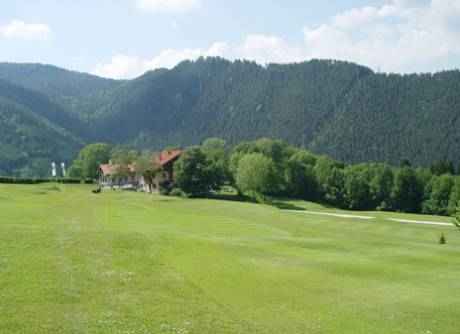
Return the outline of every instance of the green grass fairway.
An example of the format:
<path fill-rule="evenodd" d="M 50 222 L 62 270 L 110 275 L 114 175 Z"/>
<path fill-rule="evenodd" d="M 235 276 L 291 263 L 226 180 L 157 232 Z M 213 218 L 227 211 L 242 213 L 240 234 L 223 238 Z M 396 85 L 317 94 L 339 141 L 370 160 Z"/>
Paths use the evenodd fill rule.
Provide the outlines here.
<path fill-rule="evenodd" d="M 271 206 L 221 201 L 178 199 L 132 193 L 108 192 L 93 196 L 90 186 L 48 185 L 36 186 L 0 186 L 0 333 L 39 333 L 176 334 L 256 333 L 293 334 L 297 333 L 354 334 L 460 334 L 460 232 L 449 226 L 422 226 L 386 221 L 388 217 L 446 222 L 447 218 L 368 212 L 378 219 L 369 221 L 312 215 L 283 211 Z M 303 206 L 313 210 L 333 210 L 309 203 L 291 202 L 291 206 Z M 449 244 L 442 246 L 437 242 L 443 231 Z"/>

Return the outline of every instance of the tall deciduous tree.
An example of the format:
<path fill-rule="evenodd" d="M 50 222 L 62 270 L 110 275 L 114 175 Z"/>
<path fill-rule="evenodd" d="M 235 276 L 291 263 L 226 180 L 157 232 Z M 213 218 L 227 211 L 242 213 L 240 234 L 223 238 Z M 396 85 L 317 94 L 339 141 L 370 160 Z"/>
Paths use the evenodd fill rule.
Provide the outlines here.
<path fill-rule="evenodd" d="M 222 182 L 226 182 L 230 180 L 230 174 L 228 166 L 229 164 L 227 153 L 226 145 L 226 141 L 219 138 L 210 138 L 205 140 L 201 146 L 201 151 L 205 154 L 207 158 L 212 164 L 212 168 L 217 175 L 215 176 L 220 179 Z"/>
<path fill-rule="evenodd" d="M 148 186 L 148 191 L 151 193 L 153 190 L 154 183 L 156 178 L 160 172 L 160 166 L 153 160 L 153 156 L 149 151 L 140 155 L 135 162 L 136 173 L 143 176 L 145 184 Z"/>
<path fill-rule="evenodd" d="M 236 176 L 236 185 L 241 192 L 249 195 L 258 199 L 263 199 L 265 195 L 271 194 L 275 186 L 277 177 L 275 164 L 272 159 L 260 153 L 251 153 L 242 157 L 239 163 Z"/>
<path fill-rule="evenodd" d="M 133 169 L 135 161 L 139 158 L 139 152 L 135 150 L 120 146 L 113 149 L 111 156 L 112 163 L 116 166 L 115 173 L 114 177 L 120 179 L 131 176 L 136 172 Z"/>
<path fill-rule="evenodd" d="M 106 163 L 110 160 L 111 154 L 111 146 L 107 144 L 101 143 L 95 143 L 87 146 L 82 149 L 70 169 L 69 172 L 72 177 L 97 178 L 98 168 L 100 164 Z"/>
<path fill-rule="evenodd" d="M 192 195 L 202 195 L 218 189 L 220 188 L 222 179 L 219 176 L 218 172 L 215 167 L 199 147 L 192 147 L 185 151 L 174 167 L 175 181 L 177 186 L 186 193 Z"/>
<path fill-rule="evenodd" d="M 424 213 L 439 215 L 447 215 L 448 213 L 449 202 L 454 184 L 454 178 L 450 175 L 445 174 L 441 176 L 436 176 L 432 178 L 429 197 L 423 204 L 423 208 L 422 209 Z"/>

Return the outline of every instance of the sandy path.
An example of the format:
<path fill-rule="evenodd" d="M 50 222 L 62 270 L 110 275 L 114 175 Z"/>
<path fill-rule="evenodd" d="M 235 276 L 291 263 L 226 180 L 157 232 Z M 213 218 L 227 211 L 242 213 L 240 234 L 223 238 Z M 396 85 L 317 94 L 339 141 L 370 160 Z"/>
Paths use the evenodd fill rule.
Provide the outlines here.
<path fill-rule="evenodd" d="M 346 214 L 340 214 L 323 212 L 313 211 L 309 211 L 289 210 L 284 210 L 287 211 L 301 213 L 315 215 L 329 216 L 342 218 L 357 219 L 367 220 L 376 219 L 375 217 L 369 216 L 362 216 Z"/>
<path fill-rule="evenodd" d="M 352 219 L 371 220 L 376 219 L 376 217 L 370 216 L 365 216 L 346 214 L 331 213 L 327 212 L 315 211 L 310 211 L 304 210 L 306 211 L 294 210 L 283 210 L 286 211 L 314 215 L 328 216 L 342 218 Z M 407 224 L 429 225 L 436 226 L 452 226 L 451 223 L 444 222 L 424 221 L 412 220 L 392 218 L 386 218 L 387 221 L 389 221 Z"/>
<path fill-rule="evenodd" d="M 447 226 L 454 226 L 450 223 L 441 222 L 425 221 L 410 220 L 402 219 L 388 218 L 387 220 L 402 223 L 411 224 L 428 225 Z"/>

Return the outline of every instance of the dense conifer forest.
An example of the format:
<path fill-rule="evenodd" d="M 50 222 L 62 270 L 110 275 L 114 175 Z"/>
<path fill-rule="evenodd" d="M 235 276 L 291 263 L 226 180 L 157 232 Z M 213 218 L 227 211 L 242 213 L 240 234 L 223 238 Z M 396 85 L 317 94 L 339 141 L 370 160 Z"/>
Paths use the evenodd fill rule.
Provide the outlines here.
<path fill-rule="evenodd" d="M 460 161 L 460 71 L 450 71 L 432 74 L 397 75 L 376 73 L 365 67 L 350 63 L 326 60 L 316 60 L 295 64 L 262 66 L 248 61 L 229 61 L 218 58 L 206 58 L 193 62 L 185 61 L 171 70 L 162 69 L 149 72 L 134 80 L 122 81 L 110 80 L 45 65 L 0 63 L 0 174 L 24 176 L 47 176 L 50 161 L 71 161 L 85 144 L 100 141 L 153 150 L 172 145 L 184 147 L 200 143 L 207 137 L 221 137 L 231 144 L 263 137 L 277 138 L 319 154 L 327 154 L 336 160 L 348 163 L 383 162 L 399 166 L 402 161 L 408 161 L 414 166 L 429 166 L 438 161 L 452 161 L 456 167 Z"/>

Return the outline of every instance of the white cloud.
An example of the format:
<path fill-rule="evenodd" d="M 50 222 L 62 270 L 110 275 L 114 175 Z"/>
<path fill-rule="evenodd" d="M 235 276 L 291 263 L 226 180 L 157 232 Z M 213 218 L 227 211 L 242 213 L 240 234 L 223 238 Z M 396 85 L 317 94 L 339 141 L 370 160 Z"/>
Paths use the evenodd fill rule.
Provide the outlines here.
<path fill-rule="evenodd" d="M 139 9 L 154 12 L 184 12 L 200 7 L 200 0 L 137 0 L 137 6 Z"/>
<path fill-rule="evenodd" d="M 317 58 L 344 60 L 355 62 L 388 72 L 430 72 L 444 69 L 450 65 L 453 59 L 460 59 L 460 0 L 390 0 L 380 6 L 370 6 L 355 8 L 337 14 L 321 25 L 314 27 L 304 27 L 304 41 L 297 43 L 291 43 L 278 36 L 258 34 L 247 35 L 240 43 L 233 45 L 223 42 L 214 43 L 207 49 L 168 49 L 162 51 L 152 59 L 145 59 L 120 55 L 113 57 L 110 63 L 97 65 L 94 73 L 102 76 L 120 78 L 131 78 L 141 74 L 145 71 L 161 67 L 171 68 L 181 61 L 187 59 L 194 60 L 201 56 L 220 56 L 229 59 L 249 59 L 262 64 L 295 62 Z M 158 4 L 162 1 L 150 1 Z"/>
<path fill-rule="evenodd" d="M 120 79 L 126 78 L 130 78 L 138 75 L 144 72 L 145 68 L 145 64 L 143 60 L 138 57 L 128 56 L 120 54 L 113 56 L 110 62 L 105 64 L 98 64 L 92 72 L 94 74 L 99 76 Z"/>
<path fill-rule="evenodd" d="M 201 57 L 223 57 L 230 60 L 239 59 L 243 59 L 252 60 L 262 64 L 271 63 L 285 63 L 299 61 L 303 61 L 303 50 L 299 47 L 291 46 L 281 38 L 274 36 L 256 34 L 254 35 L 248 35 L 241 44 L 235 45 L 231 45 L 225 42 L 216 42 L 206 49 L 197 48 L 193 49 L 166 49 L 162 51 L 156 56 L 150 59 L 141 58 L 134 56 L 120 55 L 115 55 L 107 64 L 98 64 L 92 72 L 94 74 L 100 76 L 120 79 L 131 78 L 138 76 L 149 70 L 161 68 L 171 68 L 185 60 L 195 60 Z"/>
<path fill-rule="evenodd" d="M 379 7 L 365 7 L 352 9 L 334 16 L 326 23 L 317 27 L 305 27 L 304 32 L 307 58 L 330 58 L 353 61 L 390 72 L 433 71 L 441 69 L 448 63 L 450 57 L 460 55 L 460 0 L 392 0 Z"/>
<path fill-rule="evenodd" d="M 92 73 L 99 76 L 120 79 L 133 78 L 142 74 L 149 70 L 152 70 L 160 68 L 172 68 L 180 62 L 186 60 L 195 60 L 202 56 L 206 57 L 210 56 L 214 57 L 219 56 L 224 56 L 229 47 L 225 42 L 216 42 L 207 49 L 184 49 L 182 50 L 168 49 L 161 51 L 156 57 L 149 59 L 143 59 L 135 56 L 117 55 L 113 57 L 109 63 L 105 64 L 98 64 Z"/>
<path fill-rule="evenodd" d="M 301 48 L 296 46 L 291 45 L 279 37 L 270 35 L 255 34 L 251 35 L 248 35 L 240 46 L 235 47 L 235 51 L 234 58 L 242 58 L 255 61 L 263 64 L 268 63 L 283 63 L 301 61 L 303 57 Z"/>
<path fill-rule="evenodd" d="M 20 20 L 14 20 L 9 23 L 0 27 L 0 37 L 8 39 L 13 39 L 36 40 L 45 40 L 49 38 L 51 34 L 51 30 L 49 26 L 45 24 L 41 24 L 33 23 L 35 24 L 26 23 Z"/>

